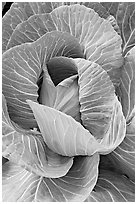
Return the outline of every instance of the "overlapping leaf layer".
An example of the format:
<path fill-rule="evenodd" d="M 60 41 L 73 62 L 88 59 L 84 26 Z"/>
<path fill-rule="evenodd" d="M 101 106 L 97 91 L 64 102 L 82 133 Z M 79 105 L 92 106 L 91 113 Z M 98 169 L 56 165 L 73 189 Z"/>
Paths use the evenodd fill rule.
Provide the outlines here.
<path fill-rule="evenodd" d="M 12 4 L 10 10 L 4 15 L 2 23 L 2 49 L 3 53 L 2 60 L 2 75 L 3 109 L 2 113 L 3 121 L 2 125 L 3 157 L 10 161 L 3 161 L 3 201 L 9 202 L 84 202 L 134 202 L 135 152 L 135 52 L 134 46 L 135 42 L 135 18 L 134 3 L 88 2 L 19 2 Z"/>
<path fill-rule="evenodd" d="M 3 110 L 2 114 L 3 118 L 3 122 L 2 126 L 3 132 L 3 136 L 2 140 L 3 144 L 2 149 L 3 147 L 3 156 L 7 158 L 11 161 L 18 164 L 22 167 L 23 167 L 29 171 L 42 176 L 55 178 L 60 177 L 66 174 L 71 167 L 73 163 L 73 158 L 65 157 L 64 157 L 53 152 L 48 148 L 46 144 L 43 140 L 40 133 L 31 131 L 22 131 L 18 132 L 12 123 L 8 115 L 6 104 L 6 102 L 3 95 Z"/>

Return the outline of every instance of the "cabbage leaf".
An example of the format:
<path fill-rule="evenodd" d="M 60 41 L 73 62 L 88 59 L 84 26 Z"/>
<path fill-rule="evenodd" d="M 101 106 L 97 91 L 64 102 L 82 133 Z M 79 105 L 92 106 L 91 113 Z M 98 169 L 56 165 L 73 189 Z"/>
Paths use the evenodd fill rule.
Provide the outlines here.
<path fill-rule="evenodd" d="M 130 118 L 135 105 L 135 48 L 132 48 L 127 54 L 125 58 L 125 62 L 122 68 L 121 73 L 120 81 L 121 81 L 120 85 L 117 90 L 118 94 L 119 97 L 122 105 L 122 109 L 125 117 L 126 118 L 126 122 L 130 121 Z"/>
<path fill-rule="evenodd" d="M 7 48 L 8 49 L 14 46 L 22 44 L 27 42 L 31 42 L 35 41 L 48 32 L 55 30 L 69 33 L 73 36 L 77 38 L 84 52 L 86 59 L 93 61 L 101 65 L 104 69 L 108 71 L 114 83 L 117 84 L 119 83 L 119 78 L 120 68 L 123 62 L 121 46 L 122 42 L 121 38 L 113 28 L 110 21 L 100 17 L 94 10 L 86 7 L 82 5 L 76 4 L 77 5 L 65 6 L 60 6 L 53 10 L 51 13 L 32 16 L 27 20 L 17 26 L 12 35 Z"/>
<path fill-rule="evenodd" d="M 57 28 L 57 30 L 64 32 L 64 31 L 69 32 L 78 39 L 80 44 L 83 46 L 85 58 L 87 59 L 95 62 L 102 66 L 105 70 L 110 71 L 110 75 L 113 76 L 113 80 L 115 78 L 117 74 L 113 74 L 116 72 L 117 73 L 121 70 L 117 69 L 123 64 L 121 45 L 122 43 L 121 38 L 114 30 L 110 22 L 102 18 L 100 18 L 98 14 L 92 9 L 86 7 L 82 5 L 78 5 L 65 6 L 59 7 L 53 10 L 51 14 L 55 24 Z M 115 83 L 119 82 L 115 79 Z"/>
<path fill-rule="evenodd" d="M 130 49 L 135 46 L 135 2 L 101 2 L 102 6 L 113 16 L 114 16 L 120 29 L 120 34 L 122 38 L 123 44 L 122 42 L 123 55 L 125 56 Z"/>
<path fill-rule="evenodd" d="M 88 196 L 96 184 L 98 173 L 99 154 L 95 154 L 90 157 L 76 157 L 73 165 L 69 172 L 65 176 L 56 179 L 52 178 L 46 178 L 30 172 L 11 162 L 8 162 L 3 165 L 3 201 L 6 202 L 10 201 L 11 202 L 71 202 L 81 202 L 85 200 Z"/>
<path fill-rule="evenodd" d="M 94 134 L 90 134 L 90 132 L 82 126 L 79 122 L 75 121 L 72 117 L 65 114 L 53 108 L 39 104 L 29 100 L 26 100 L 32 109 L 40 130 L 44 139 L 44 140 L 50 149 L 57 153 L 65 156 L 88 155 L 92 155 L 96 152 L 99 152 L 103 154 L 107 154 L 113 150 L 121 143 L 125 136 L 125 120 L 122 114 L 122 110 L 119 101 L 118 106 L 114 107 L 114 112 L 112 116 L 110 126 L 102 139 L 94 136 Z M 119 122 L 119 118 L 122 120 Z"/>
<path fill-rule="evenodd" d="M 10 2 L 11 7 L 2 18 L 2 90 L 3 94 L 2 99 L 2 184 L 3 202 L 135 202 L 135 196 L 135 74 L 135 2 L 15 2 Z"/>
<path fill-rule="evenodd" d="M 95 187 L 88 198 L 87 197 L 86 202 L 134 202 L 135 198 L 135 192 L 134 183 L 124 176 L 108 170 L 100 170 L 100 175 L 99 173 L 98 181 Z"/>
<path fill-rule="evenodd" d="M 49 60 L 54 57 L 59 56 L 63 56 L 70 57 L 75 55 L 75 57 L 83 57 L 83 56 L 78 40 L 66 33 L 62 33 L 58 31 L 54 31 L 46 34 L 39 39 L 35 42 L 30 44 L 26 44 L 15 47 L 7 51 L 3 55 L 2 62 L 3 70 L 2 74 L 3 78 L 2 77 L 3 83 L 3 93 L 7 101 L 9 108 L 9 112 L 10 116 L 14 122 L 19 123 L 19 125 L 25 128 L 30 128 L 37 127 L 37 125 L 31 110 L 26 102 L 26 99 L 31 99 L 29 100 L 37 101 L 38 97 L 38 90 L 39 88 L 37 84 L 39 80 L 42 70 L 47 69 L 46 65 Z"/>
<path fill-rule="evenodd" d="M 90 156 L 94 154 L 94 153 L 98 151 L 99 146 L 97 142 L 93 136 L 78 122 L 70 116 L 62 112 L 50 107 L 43 105 L 37 103 L 30 100 L 27 100 L 27 101 L 31 108 L 33 112 L 45 142 L 46 142 L 47 146 L 53 151 L 64 156 L 69 156 L 86 155 Z"/>
<path fill-rule="evenodd" d="M 115 94 L 115 90 L 113 85 L 106 71 L 97 64 L 84 59 L 75 59 L 76 64 L 78 68 L 78 73 L 79 77 L 78 81 L 79 87 L 79 94 L 80 108 L 82 124 L 83 124 L 85 128 L 89 130 L 91 134 L 95 137 L 99 144 L 101 153 L 108 153 L 113 150 L 121 143 L 125 136 L 126 126 L 126 122 L 122 112 L 122 107 Z"/>
<path fill-rule="evenodd" d="M 135 115 L 130 122 L 126 127 L 126 135 L 123 141 L 109 156 L 110 156 L 110 160 L 115 164 L 113 165 L 124 174 L 128 176 L 130 179 L 134 181 L 135 179 Z"/>
<path fill-rule="evenodd" d="M 3 144 L 2 149 L 3 147 L 3 151 L 2 155 L 8 159 L 16 164 L 17 164 L 31 172 L 35 173 L 41 176 L 55 178 L 63 176 L 68 172 L 71 167 L 73 163 L 73 158 L 65 157 L 63 157 L 51 151 L 44 142 L 42 138 L 40 133 L 31 131 L 25 131 L 20 130 L 20 132 L 18 132 L 12 123 L 9 117 L 7 110 L 6 102 L 4 96 L 3 97 L 3 110 L 2 114 L 3 118 L 2 128 L 3 132 L 2 131 L 3 136 L 2 140 Z"/>
<path fill-rule="evenodd" d="M 55 108 L 55 109 L 59 110 L 64 113 L 71 116 L 76 120 L 80 122 L 81 121 L 80 116 L 79 92 L 78 82 L 77 78 L 78 78 L 77 72 L 77 68 L 73 60 L 69 58 L 63 57 L 55 57 L 50 64 L 50 70 L 45 70 L 43 76 L 43 80 L 40 93 L 40 97 L 39 102 L 44 105 Z M 53 85 L 56 84 L 57 86 Z M 49 71 L 50 75 L 48 73 Z"/>
<path fill-rule="evenodd" d="M 4 16 L 2 20 L 2 51 L 4 52 L 8 49 L 10 39 L 12 38 L 12 34 L 13 34 L 17 26 L 20 27 L 20 25 L 32 16 L 35 15 L 45 13 L 49 13 L 55 8 L 60 5 L 62 4 L 58 2 L 17 2 L 12 4 L 10 9 Z"/>

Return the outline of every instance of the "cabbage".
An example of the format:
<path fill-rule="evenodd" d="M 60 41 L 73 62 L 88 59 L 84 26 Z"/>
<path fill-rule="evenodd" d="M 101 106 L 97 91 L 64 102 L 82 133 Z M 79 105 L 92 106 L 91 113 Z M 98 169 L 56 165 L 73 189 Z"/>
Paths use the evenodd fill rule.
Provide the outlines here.
<path fill-rule="evenodd" d="M 2 36 L 2 154 L 2 192 L 3 202 L 135 202 L 135 196 L 135 4 L 131 2 L 36 2 L 18 2 L 16 3 L 3 3 Z M 4 13 L 9 4 L 10 9 Z"/>

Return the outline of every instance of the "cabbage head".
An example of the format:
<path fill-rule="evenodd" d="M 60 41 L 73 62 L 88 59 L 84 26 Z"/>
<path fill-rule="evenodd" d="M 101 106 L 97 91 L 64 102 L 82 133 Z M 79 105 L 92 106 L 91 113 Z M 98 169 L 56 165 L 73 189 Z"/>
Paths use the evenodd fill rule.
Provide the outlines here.
<path fill-rule="evenodd" d="M 135 202 L 135 196 L 135 82 L 135 3 L 130 2 L 19 2 L 17 3 L 3 3 L 2 36 L 2 157 L 2 194 L 3 202 Z"/>

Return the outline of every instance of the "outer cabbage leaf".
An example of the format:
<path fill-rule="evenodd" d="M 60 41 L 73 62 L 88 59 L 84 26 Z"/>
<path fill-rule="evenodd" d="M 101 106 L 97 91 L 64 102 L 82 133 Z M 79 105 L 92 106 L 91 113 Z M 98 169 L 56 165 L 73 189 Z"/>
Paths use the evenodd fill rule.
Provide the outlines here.
<path fill-rule="evenodd" d="M 39 37 L 43 35 L 47 32 L 57 29 L 55 25 L 51 14 L 49 13 L 51 12 L 44 12 L 46 13 L 45 15 L 43 11 L 43 14 L 36 14 L 31 16 L 25 21 L 19 24 L 15 29 L 12 35 L 9 40 L 7 47 L 7 49 L 8 49 L 14 46 L 27 42 L 32 42 L 39 38 Z M 109 15 L 106 11 L 105 8 L 98 3 L 92 3 L 87 7 L 93 8 L 96 12 L 101 14 L 101 16 L 105 17 Z M 34 7 L 36 7 L 36 3 L 34 2 L 35 3 L 30 3 L 31 5 L 34 4 Z M 38 12 L 39 11 L 35 12 L 38 13 Z M 70 33 L 70 30 L 69 31 Z"/>
<path fill-rule="evenodd" d="M 45 142 L 50 149 L 55 152 L 62 155 L 67 156 L 87 155 L 90 156 L 97 152 L 99 148 L 99 146 L 97 142 L 93 136 L 78 122 L 70 116 L 55 109 L 44 105 L 39 104 L 35 102 L 28 100 L 27 101 L 31 108 L 33 112 L 37 122 L 40 130 Z"/>
<path fill-rule="evenodd" d="M 99 155 L 95 154 L 91 157 L 76 157 L 73 165 L 69 172 L 66 176 L 56 179 L 41 177 L 26 170 L 17 165 L 10 162 L 7 162 L 3 167 L 3 201 L 6 202 L 8 201 L 13 202 L 47 202 L 51 201 L 64 202 L 69 201 L 76 202 L 74 201 L 80 202 L 84 201 L 89 195 L 96 183 L 98 174 Z"/>
<path fill-rule="evenodd" d="M 116 31 L 118 33 L 120 33 L 120 30 L 116 20 L 114 17 L 115 16 L 110 15 L 109 11 L 108 10 L 107 11 L 105 7 L 101 5 L 101 1 L 100 3 L 98 2 L 82 2 L 82 4 L 83 4 L 87 7 L 91 8 L 99 14 L 99 16 L 103 18 L 108 20 Z"/>
<path fill-rule="evenodd" d="M 103 6 L 102 5 L 100 1 L 100 3 L 98 2 L 64 2 L 63 1 L 64 5 L 69 5 L 78 4 L 83 5 L 89 8 L 94 10 L 95 12 L 99 14 L 100 17 L 109 20 L 107 21 L 111 21 L 110 22 L 113 27 L 117 32 L 118 33 L 120 33 L 120 30 L 115 18 L 113 17 L 115 16 L 110 15 L 109 11 Z"/>
<path fill-rule="evenodd" d="M 84 52 L 86 60 L 87 59 L 95 62 L 102 66 L 104 69 L 108 71 L 113 81 L 117 84 L 119 81 L 118 76 L 117 76 L 120 71 L 119 67 L 122 65 L 123 61 L 121 51 L 122 53 L 121 46 L 122 42 L 121 38 L 116 32 L 109 21 L 99 17 L 99 15 L 92 9 L 84 7 L 86 6 L 75 4 L 77 5 L 67 6 L 62 6 L 55 9 L 53 11 L 51 14 L 55 24 L 58 30 L 63 31 L 69 32 L 79 40 L 80 44 L 84 47 Z"/>
<path fill-rule="evenodd" d="M 98 2 L 63 2 L 64 5 L 69 5 L 78 4 L 83 5 L 87 7 L 92 9 L 99 14 L 99 16 L 106 19 L 110 14 L 109 15 L 109 11 L 108 13 L 107 10 Z"/>
<path fill-rule="evenodd" d="M 121 80 L 120 93 L 120 99 L 123 106 L 123 111 L 125 115 L 127 123 L 126 133 L 126 137 L 125 138 L 121 145 L 112 153 L 111 158 L 114 162 L 115 165 L 118 165 L 120 170 L 127 175 L 130 179 L 135 180 L 135 108 L 134 110 L 135 102 L 135 50 L 136 49 L 132 48 L 126 57 L 125 66 L 123 67 Z"/>
<path fill-rule="evenodd" d="M 99 174 L 98 180 L 97 183 L 95 187 L 86 201 L 87 202 L 135 202 L 135 190 L 134 183 L 124 176 L 116 173 L 112 171 L 105 170 L 101 170 Z"/>
<path fill-rule="evenodd" d="M 127 54 L 125 58 L 125 62 L 122 68 L 121 79 L 120 77 L 121 82 L 120 85 L 117 90 L 118 92 L 119 97 L 122 105 L 122 109 L 127 122 L 127 124 L 130 119 L 130 116 L 134 108 L 135 102 L 135 48 L 132 48 Z"/>
<path fill-rule="evenodd" d="M 126 126 L 126 122 L 122 112 L 122 107 L 115 94 L 115 90 L 113 85 L 106 71 L 97 64 L 83 59 L 74 59 L 75 62 L 78 68 L 78 73 L 79 77 L 78 81 L 79 87 L 79 97 L 80 105 L 81 119 L 83 124 L 90 132 L 96 139 L 102 148 L 101 147 L 100 152 L 104 154 L 108 153 L 116 148 L 123 140 L 125 136 Z"/>
<path fill-rule="evenodd" d="M 3 69 L 3 74 L 2 72 L 3 78 L 3 94 L 5 95 L 7 102 L 10 116 L 14 122 L 19 123 L 23 127 L 28 128 L 32 128 L 37 126 L 36 121 L 35 121 L 31 110 L 26 102 L 26 99 L 31 99 L 29 100 L 37 101 L 38 97 L 38 90 L 39 88 L 37 84 L 41 75 L 43 69 L 47 69 L 46 65 L 48 61 L 52 58 L 56 56 L 77 57 L 83 57 L 82 51 L 78 42 L 75 38 L 67 33 L 57 32 L 59 31 L 54 31 L 46 34 L 38 40 L 30 44 L 26 44 L 15 47 L 7 51 L 3 55 L 2 63 Z"/>
<path fill-rule="evenodd" d="M 113 163 L 114 166 L 124 174 L 128 176 L 130 179 L 135 180 L 135 118 L 134 116 L 129 124 L 127 124 L 126 131 L 126 135 L 122 143 L 109 155 L 110 159 Z"/>
<path fill-rule="evenodd" d="M 6 102 L 3 95 L 3 110 L 2 114 L 3 118 L 2 129 L 3 139 L 2 137 L 3 147 L 2 145 L 3 151 L 3 156 L 7 158 L 11 161 L 38 175 L 42 176 L 55 178 L 60 177 L 65 175 L 71 167 L 73 163 L 73 158 L 65 157 L 58 155 L 50 150 L 44 142 L 40 134 L 40 133 L 30 131 L 24 131 L 20 130 L 20 132 L 16 131 L 16 130 L 10 119 L 7 111 Z"/>
<path fill-rule="evenodd" d="M 92 9 L 86 7 L 82 5 L 76 4 L 77 5 L 65 6 L 61 6 L 55 9 L 49 14 L 43 14 L 30 17 L 27 21 L 17 27 L 9 43 L 9 48 L 14 46 L 20 44 L 27 42 L 31 42 L 39 38 L 47 32 L 53 30 L 57 30 L 63 32 L 67 32 L 76 37 L 83 48 L 84 52 L 85 58 L 95 62 L 101 65 L 104 69 L 108 71 L 113 80 L 116 85 L 119 81 L 119 74 L 121 66 L 123 62 L 121 51 L 122 51 L 121 47 L 122 41 L 121 37 L 118 35 L 111 24 L 112 17 L 110 21 L 99 17 L 99 15 Z"/>
<path fill-rule="evenodd" d="M 101 2 L 101 3 L 106 9 L 109 13 L 115 17 L 121 31 L 121 35 L 123 42 L 123 46 L 122 44 L 123 50 L 123 55 L 125 55 L 133 46 L 134 48 L 135 42 L 135 2 Z"/>
<path fill-rule="evenodd" d="M 35 50 L 29 46 L 22 47 L 11 50 L 3 54 L 3 59 L 2 64 L 3 68 L 2 77 L 2 84 L 3 94 L 4 94 L 7 101 L 8 109 L 11 119 L 23 126 L 30 126 L 27 128 L 36 127 L 36 123 L 34 119 L 33 115 L 31 111 L 25 102 L 25 98 L 30 98 L 35 101 L 37 100 L 38 94 L 37 95 L 38 88 L 37 84 L 38 76 L 39 78 L 41 72 L 41 68 L 38 55 L 37 54 Z"/>
<path fill-rule="evenodd" d="M 13 33 L 17 26 L 28 19 L 32 16 L 38 14 L 46 13 L 50 13 L 53 9 L 62 4 L 58 2 L 15 2 L 17 3 L 13 3 L 9 11 L 4 16 L 2 20 L 2 49 L 4 53 L 7 49 L 8 44 L 10 39 L 11 38 Z"/>
<path fill-rule="evenodd" d="M 56 28 L 53 21 L 51 17 L 51 14 L 47 13 L 48 14 L 37 14 L 32 16 L 27 20 L 18 25 L 15 29 L 8 43 L 6 48 L 7 50 L 15 46 L 20 45 L 27 42 L 31 42 L 35 41 L 48 32 L 56 30 Z"/>

